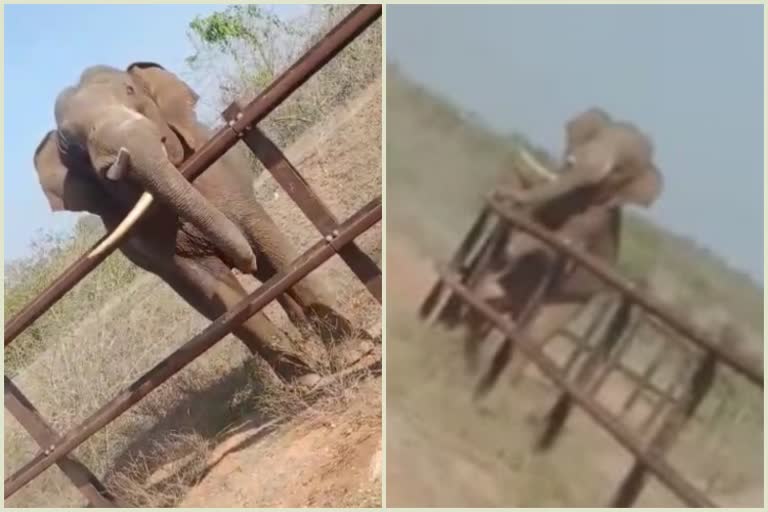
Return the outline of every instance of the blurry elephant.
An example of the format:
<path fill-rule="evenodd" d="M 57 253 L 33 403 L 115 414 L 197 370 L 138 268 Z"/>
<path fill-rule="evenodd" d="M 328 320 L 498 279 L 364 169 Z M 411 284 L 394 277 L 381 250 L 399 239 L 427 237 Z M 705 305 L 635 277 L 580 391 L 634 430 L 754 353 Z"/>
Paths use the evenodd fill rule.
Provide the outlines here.
<path fill-rule="evenodd" d="M 185 83 L 156 63 L 138 62 L 123 70 L 98 65 L 84 70 L 77 84 L 62 91 L 55 103 L 56 129 L 47 133 L 35 151 L 34 163 L 42 189 L 52 210 L 86 211 L 100 216 L 106 227 L 111 230 L 124 218 L 145 190 L 157 200 L 120 248 L 129 260 L 166 281 L 184 300 L 212 321 L 247 296 L 231 269 L 253 274 L 263 282 L 286 268 L 296 255 L 283 233 L 254 197 L 252 173 L 244 156 L 232 149 L 191 184 L 176 169 L 212 135 L 196 118 L 194 108 L 199 96 Z M 257 313 L 234 331 L 250 350 L 264 357 L 281 379 L 310 385 L 320 377 L 288 344 L 285 335 L 262 313 Z M 294 323 L 302 327 L 330 321 L 347 334 L 350 326 L 317 291 L 302 281 L 277 299 Z"/>
<path fill-rule="evenodd" d="M 614 121 L 602 110 L 594 108 L 577 115 L 566 124 L 566 152 L 562 170 L 551 178 L 531 183 L 518 182 L 497 191 L 496 196 L 530 212 L 533 219 L 594 255 L 612 263 L 618 259 L 621 206 L 631 204 L 649 208 L 661 193 L 663 179 L 653 163 L 653 147 L 650 140 L 632 124 Z M 487 264 L 469 280 L 469 285 L 482 298 L 519 323 L 528 337 L 536 343 L 542 343 L 551 337 L 567 323 L 597 294 L 607 290 L 602 282 L 585 269 L 572 264 L 558 269 L 559 255 L 537 239 L 515 229 L 507 229 L 496 240 L 486 259 Z M 465 349 L 470 365 L 475 361 L 478 345 L 493 329 L 475 310 L 466 314 L 467 331 Z M 512 357 L 511 341 L 505 340 L 495 356 L 489 370 L 480 381 L 477 392 L 482 394 L 492 386 Z M 526 305 L 537 292 L 542 294 L 541 306 L 526 312 Z M 516 378 L 522 373 L 524 363 L 516 369 Z M 545 276 L 552 276 L 551 282 L 546 281 Z"/>

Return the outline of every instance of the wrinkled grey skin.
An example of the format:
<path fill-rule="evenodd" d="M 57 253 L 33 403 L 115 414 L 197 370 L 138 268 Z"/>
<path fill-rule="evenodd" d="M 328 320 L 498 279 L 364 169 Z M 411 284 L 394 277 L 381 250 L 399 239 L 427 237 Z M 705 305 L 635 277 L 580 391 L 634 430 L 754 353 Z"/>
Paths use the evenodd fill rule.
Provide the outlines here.
<path fill-rule="evenodd" d="M 253 195 L 253 177 L 245 158 L 232 149 L 191 184 L 178 173 L 177 166 L 210 137 L 209 130 L 197 121 L 194 108 L 198 98 L 188 85 L 155 63 L 134 63 L 125 71 L 101 65 L 85 69 L 78 84 L 61 92 L 55 104 L 56 129 L 47 133 L 35 152 L 34 163 L 41 185 L 52 210 L 86 211 L 100 216 L 108 230 L 115 228 L 145 190 L 153 194 L 156 202 L 120 249 L 132 262 L 164 279 L 185 301 L 212 320 L 241 300 L 247 294 L 231 271 L 234 267 L 263 281 L 286 268 L 295 256 L 293 248 Z M 257 313 L 234 332 L 250 349 L 264 357 L 284 380 L 314 381 L 316 374 L 285 343 L 285 335 L 262 313 Z M 342 329 L 349 325 L 329 307 L 320 294 L 302 281 L 278 300 L 294 323 L 303 327 L 308 320 L 334 319 Z M 116 172 L 115 162 L 121 149 L 129 155 L 125 172 Z"/>
<path fill-rule="evenodd" d="M 621 207 L 630 203 L 649 208 L 661 193 L 662 179 L 652 160 L 653 148 L 649 139 L 630 123 L 613 121 L 605 111 L 593 108 L 576 116 L 566 124 L 566 149 L 563 165 L 555 181 L 543 181 L 527 186 L 524 182 L 513 183 L 498 192 L 497 197 L 512 201 L 519 207 L 529 210 L 535 220 L 569 239 L 577 246 L 610 263 L 615 263 L 618 252 Z M 468 283 L 479 295 L 512 318 L 519 321 L 526 302 L 546 274 L 554 268 L 558 256 L 548 247 L 537 239 L 518 231 L 511 230 L 504 234 L 489 256 L 488 270 L 476 274 Z M 548 288 L 540 307 L 525 323 L 524 332 L 535 343 L 543 343 L 573 318 L 596 294 L 606 291 L 605 285 L 586 270 L 579 267 L 569 266 L 561 276 Z M 476 363 L 478 345 L 489 333 L 492 327 L 476 312 L 468 311 L 467 320 L 466 354 L 471 366 Z M 481 394 L 491 387 L 511 357 L 511 351 L 502 347 L 492 363 L 491 369 L 481 380 L 478 390 Z M 519 378 L 524 368 L 525 361 L 515 369 L 515 378 Z"/>

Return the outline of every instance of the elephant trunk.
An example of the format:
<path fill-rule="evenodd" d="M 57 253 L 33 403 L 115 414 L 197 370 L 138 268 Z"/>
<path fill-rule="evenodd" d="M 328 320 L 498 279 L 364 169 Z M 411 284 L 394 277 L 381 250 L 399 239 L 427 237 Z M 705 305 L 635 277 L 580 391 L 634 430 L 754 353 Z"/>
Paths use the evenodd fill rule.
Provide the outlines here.
<path fill-rule="evenodd" d="M 236 267 L 246 273 L 256 272 L 256 258 L 247 240 L 240 230 L 219 210 L 212 205 L 181 175 L 173 164 L 165 158 L 161 162 L 153 161 L 142 162 L 140 157 L 133 167 L 137 181 L 160 201 L 171 207 L 180 217 L 195 226 L 202 234 L 231 259 Z"/>
<path fill-rule="evenodd" d="M 159 134 L 153 123 L 146 118 L 136 117 L 129 122 L 125 120 L 121 123 L 105 125 L 96 130 L 93 136 L 98 138 L 98 146 L 106 148 L 109 155 L 117 155 L 122 147 L 127 150 L 130 160 L 130 168 L 129 175 L 148 192 L 175 211 L 179 217 L 191 223 L 243 272 L 251 273 L 256 270 L 256 258 L 245 236 L 226 216 L 207 201 L 198 190 L 190 184 L 170 161 Z M 106 166 L 96 164 L 100 169 Z"/>

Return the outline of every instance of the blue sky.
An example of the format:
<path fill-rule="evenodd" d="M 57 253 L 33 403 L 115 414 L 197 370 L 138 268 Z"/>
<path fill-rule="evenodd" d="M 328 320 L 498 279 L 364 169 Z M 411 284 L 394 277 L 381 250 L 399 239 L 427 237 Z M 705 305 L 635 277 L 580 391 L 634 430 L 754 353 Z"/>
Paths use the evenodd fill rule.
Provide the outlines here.
<path fill-rule="evenodd" d="M 5 129 L 4 180 L 4 243 L 6 260 L 28 254 L 29 243 L 38 229 L 65 229 L 73 225 L 78 215 L 64 212 L 52 213 L 40 189 L 32 162 L 33 152 L 43 135 L 53 127 L 53 105 L 59 90 L 75 82 L 83 69 L 93 64 L 105 64 L 121 67 L 138 60 L 154 61 L 190 80 L 184 61 L 195 50 L 186 35 L 189 23 L 197 15 L 205 16 L 226 6 L 219 5 L 5 5 L 4 125 Z M 303 11 L 305 6 L 273 6 L 278 15 L 291 16 Z"/>
<path fill-rule="evenodd" d="M 633 121 L 654 137 L 658 163 L 665 176 L 666 191 L 650 213 L 651 217 L 715 250 L 734 266 L 763 281 L 763 6 L 519 6 L 387 6 L 387 58 L 397 63 L 409 75 L 479 116 L 501 132 L 520 131 L 542 146 L 561 154 L 564 121 L 572 114 L 592 105 L 602 106 L 616 116 Z"/>

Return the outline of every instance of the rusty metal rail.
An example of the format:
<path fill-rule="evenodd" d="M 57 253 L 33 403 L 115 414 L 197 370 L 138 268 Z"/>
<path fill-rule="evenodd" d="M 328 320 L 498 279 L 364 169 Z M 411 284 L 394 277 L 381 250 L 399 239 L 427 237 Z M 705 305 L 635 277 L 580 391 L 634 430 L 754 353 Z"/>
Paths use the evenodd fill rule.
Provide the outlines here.
<path fill-rule="evenodd" d="M 704 350 L 711 351 L 723 362 L 758 386 L 763 387 L 763 368 L 753 360 L 747 354 L 737 350 L 726 350 L 715 340 L 701 332 L 684 319 L 673 313 L 661 302 L 637 290 L 636 285 L 616 272 L 611 266 L 594 256 L 574 248 L 570 242 L 559 237 L 529 218 L 526 214 L 513 211 L 494 199 L 490 199 L 489 203 L 497 214 L 521 230 L 545 243 L 560 253 L 565 254 L 575 262 L 589 270 L 611 287 L 631 298 L 633 302 L 647 312 L 655 316 L 683 337 L 692 341 Z"/>
<path fill-rule="evenodd" d="M 461 283 L 455 274 L 443 271 L 440 279 L 467 304 L 483 314 L 489 320 L 506 336 L 514 340 L 521 349 L 540 369 L 548 377 L 619 443 L 632 453 L 643 467 L 651 471 L 689 505 L 699 507 L 715 507 L 716 505 L 686 480 L 664 460 L 647 451 L 628 429 L 614 419 L 610 413 L 581 389 L 564 378 L 558 368 L 556 363 L 536 348 L 535 344 L 520 332 L 515 323 L 505 318 L 487 304 L 475 297 L 472 292 Z"/>
<path fill-rule="evenodd" d="M 520 349 L 559 390 L 560 395 L 548 412 L 546 422 L 536 441 L 536 450 L 550 449 L 566 421 L 573 403 L 578 406 L 634 456 L 635 461 L 613 496 L 611 506 L 632 506 L 645 485 L 648 473 L 652 474 L 688 505 L 710 507 L 715 504 L 666 461 L 665 455 L 690 420 L 712 385 L 717 364 L 723 363 L 763 390 L 763 368 L 747 353 L 736 350 L 701 332 L 688 321 L 623 277 L 607 263 L 575 247 L 571 243 L 532 220 L 526 212 L 518 211 L 489 196 L 488 201 L 422 304 L 418 314 L 428 323 L 438 320 L 449 328 L 465 321 L 461 312 L 468 307 L 482 315 L 486 321 L 505 335 L 506 339 L 494 357 L 489 374 L 495 371 L 496 358 L 508 359 L 504 352 L 510 352 L 512 344 Z M 524 335 L 525 319 L 519 318 L 513 322 L 474 294 L 469 276 L 483 270 L 482 254 L 488 251 L 496 233 L 505 228 L 500 223 L 504 223 L 540 240 L 558 254 L 595 275 L 620 297 L 622 306 L 612 313 L 606 330 L 594 347 L 589 343 L 600 320 L 594 319 L 587 330 L 587 341 L 569 337 L 576 345 L 562 367 L 544 352 L 544 344 L 538 345 Z M 599 391 L 612 371 L 630 378 L 636 387 L 624 406 L 625 410 L 643 392 L 650 392 L 658 398 L 639 431 L 625 424 L 624 411 L 616 415 L 597 400 Z M 662 351 L 653 358 L 643 373 L 620 365 L 622 356 L 629 346 L 641 322 L 661 331 L 664 337 Z M 666 389 L 654 386 L 651 378 L 663 356 L 673 345 L 684 352 L 687 363 L 677 370 L 683 373 Z M 587 354 L 581 366 L 573 372 L 580 354 Z M 626 322 L 616 321 L 622 308 Z M 641 316 L 633 321 L 629 307 Z M 484 385 L 482 378 L 477 388 Z"/>
<path fill-rule="evenodd" d="M 309 219 L 323 236 L 332 236 L 339 226 L 338 221 L 327 206 L 312 192 L 307 183 L 279 148 L 257 126 L 243 133 L 243 140 L 274 178 Z M 373 260 L 353 242 L 341 249 L 340 256 L 376 300 L 381 303 L 382 278 L 380 269 Z M 224 117 L 228 122 L 232 122 L 243 114 L 238 104 L 234 103 L 224 113 Z"/>
<path fill-rule="evenodd" d="M 381 220 L 382 209 L 380 199 L 377 198 L 340 226 L 338 236 L 330 240 L 324 238 L 308 250 L 292 264 L 289 271 L 277 275 L 270 279 L 232 309 L 227 311 L 204 330 L 158 364 L 82 423 L 65 434 L 58 443 L 39 453 L 28 463 L 5 481 L 5 497 L 7 498 L 61 458 L 76 448 L 96 432 L 108 424 L 227 335 L 240 324 L 338 252 L 341 248 Z"/>
<path fill-rule="evenodd" d="M 57 433 L 48 425 L 35 408 L 20 391 L 11 380 L 6 377 L 4 383 L 5 406 L 18 421 L 27 428 L 30 435 L 42 450 L 50 450 L 60 439 Z M 65 456 L 55 461 L 58 467 L 86 498 L 92 506 L 103 508 L 111 508 L 120 504 L 86 466 L 72 456 Z"/>
<path fill-rule="evenodd" d="M 211 347 L 238 326 L 335 254 L 341 257 L 376 300 L 381 304 L 381 272 L 376 263 L 354 243 L 354 239 L 380 221 L 382 216 L 381 197 L 376 198 L 340 224 L 283 154 L 255 125 L 265 117 L 381 16 L 382 5 L 361 5 L 356 8 L 250 103 L 244 107 L 234 103 L 223 114 L 228 123 L 182 165 L 180 171 L 189 180 L 195 179 L 242 138 L 322 235 L 322 239 L 293 262 L 287 271 L 277 274 L 140 378 L 78 426 L 61 436 L 51 429 L 34 407 L 9 378 L 5 379 L 6 407 L 41 447 L 41 451 L 5 481 L 5 499 L 9 497 L 54 464 L 59 466 L 92 506 L 103 507 L 121 506 L 88 469 L 69 455 L 73 450 Z M 6 346 L 110 255 L 131 232 L 132 224 L 126 224 L 127 228 L 107 234 L 5 325 L 4 341 Z"/>

